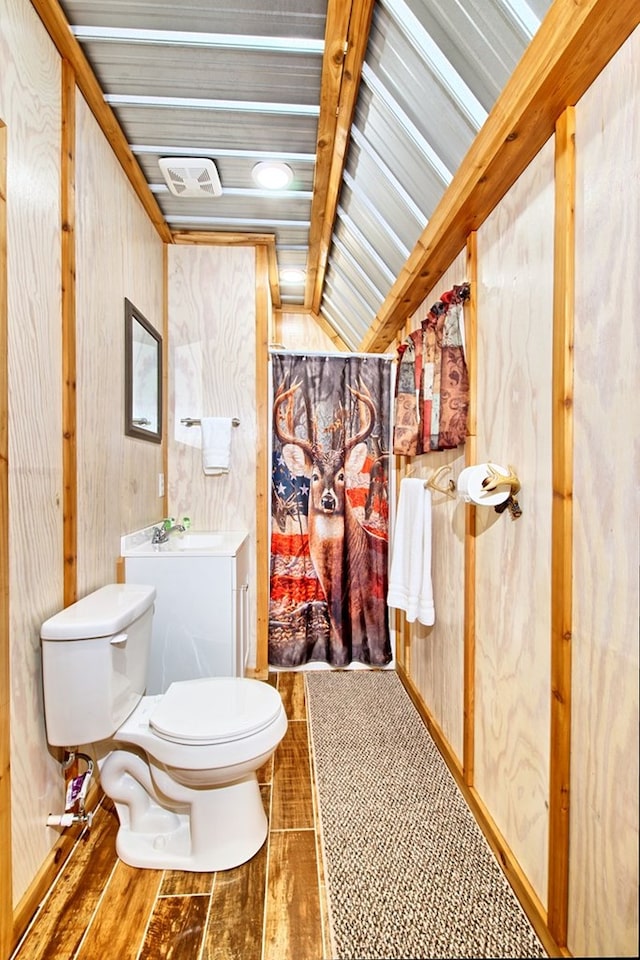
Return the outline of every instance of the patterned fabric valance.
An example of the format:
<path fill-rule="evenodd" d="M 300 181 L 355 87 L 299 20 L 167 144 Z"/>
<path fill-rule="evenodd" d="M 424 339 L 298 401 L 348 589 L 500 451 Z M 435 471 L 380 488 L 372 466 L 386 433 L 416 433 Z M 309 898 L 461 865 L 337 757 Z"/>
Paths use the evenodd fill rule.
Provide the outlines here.
<path fill-rule="evenodd" d="M 470 298 L 470 284 L 464 283 L 443 294 L 440 300 L 432 306 L 420 329 L 412 332 L 398 348 L 398 372 L 395 391 L 395 419 L 393 437 L 393 454 L 409 456 L 440 450 L 453 448 L 465 442 L 469 399 L 469 382 L 462 341 L 460 322 L 464 302 Z"/>

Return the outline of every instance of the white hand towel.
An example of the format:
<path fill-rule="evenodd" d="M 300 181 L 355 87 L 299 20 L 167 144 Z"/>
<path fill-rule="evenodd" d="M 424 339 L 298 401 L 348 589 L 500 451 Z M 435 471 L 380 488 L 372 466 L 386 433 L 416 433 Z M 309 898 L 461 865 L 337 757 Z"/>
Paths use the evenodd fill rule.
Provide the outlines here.
<path fill-rule="evenodd" d="M 431 575 L 431 492 L 419 478 L 404 478 L 401 482 L 393 545 L 387 602 L 388 606 L 405 610 L 407 622 L 413 622 L 418 618 L 424 625 L 432 625 L 435 620 Z"/>
<path fill-rule="evenodd" d="M 218 475 L 229 472 L 230 463 L 232 418 L 209 417 L 201 419 L 202 456 L 203 470 L 206 475 Z"/>
<path fill-rule="evenodd" d="M 417 620 L 424 625 L 433 625 L 435 621 L 435 612 L 432 583 L 432 521 L 431 517 L 432 495 L 430 489 L 424 489 L 424 510 L 422 530 L 423 534 L 422 553 L 422 564 L 420 586 L 418 598 L 418 603 Z"/>

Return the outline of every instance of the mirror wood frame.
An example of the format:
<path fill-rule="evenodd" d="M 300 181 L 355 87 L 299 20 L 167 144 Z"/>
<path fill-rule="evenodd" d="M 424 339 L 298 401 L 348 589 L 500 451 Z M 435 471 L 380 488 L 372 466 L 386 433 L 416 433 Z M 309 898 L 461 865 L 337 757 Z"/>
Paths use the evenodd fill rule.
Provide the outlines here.
<path fill-rule="evenodd" d="M 125 348 L 124 352 L 125 364 L 125 435 L 139 439 L 160 443 L 162 438 L 162 337 L 157 331 L 129 299 L 125 297 Z M 147 429 L 137 421 L 133 407 L 134 401 L 134 333 L 136 323 L 155 341 L 157 348 L 157 364 L 156 393 L 157 407 L 155 421 L 158 429 Z"/>

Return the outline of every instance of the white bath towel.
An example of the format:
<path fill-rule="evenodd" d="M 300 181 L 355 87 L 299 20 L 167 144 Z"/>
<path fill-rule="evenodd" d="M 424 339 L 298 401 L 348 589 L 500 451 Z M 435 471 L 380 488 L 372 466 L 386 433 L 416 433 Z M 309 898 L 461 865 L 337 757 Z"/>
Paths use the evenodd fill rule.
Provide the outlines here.
<path fill-rule="evenodd" d="M 210 417 L 201 419 L 202 460 L 203 464 L 203 470 L 206 475 L 217 475 L 229 472 L 230 465 L 232 418 Z"/>
<path fill-rule="evenodd" d="M 414 622 L 417 618 L 423 625 L 432 625 L 435 621 L 435 613 L 431 574 L 431 492 L 419 478 L 404 478 L 401 482 L 393 543 L 387 602 L 388 606 L 405 610 L 407 622 Z"/>

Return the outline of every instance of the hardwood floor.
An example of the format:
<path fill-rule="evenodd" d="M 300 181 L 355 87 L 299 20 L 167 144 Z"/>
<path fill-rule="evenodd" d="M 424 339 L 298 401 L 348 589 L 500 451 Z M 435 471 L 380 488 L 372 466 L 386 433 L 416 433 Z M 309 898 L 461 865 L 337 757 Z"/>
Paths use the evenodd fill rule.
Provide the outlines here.
<path fill-rule="evenodd" d="M 232 870 L 205 874 L 134 869 L 119 861 L 114 851 L 118 821 L 110 801 L 106 800 L 95 815 L 90 833 L 77 845 L 13 956 L 17 960 L 161 960 L 329 960 L 331 952 L 308 735 L 303 673 L 279 673 L 269 677 L 281 693 L 289 721 L 288 730 L 273 759 L 258 772 L 269 823 L 268 839 L 253 860 Z"/>

